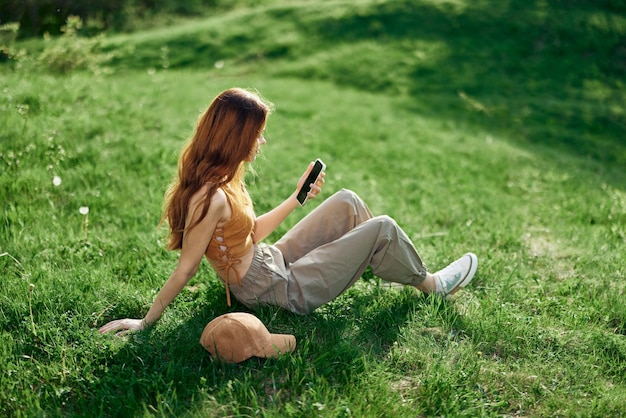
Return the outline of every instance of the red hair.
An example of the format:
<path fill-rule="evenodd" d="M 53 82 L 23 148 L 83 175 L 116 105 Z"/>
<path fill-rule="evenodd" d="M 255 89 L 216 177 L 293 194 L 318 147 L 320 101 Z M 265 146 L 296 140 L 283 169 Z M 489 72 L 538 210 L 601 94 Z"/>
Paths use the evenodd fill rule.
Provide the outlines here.
<path fill-rule="evenodd" d="M 167 219 L 170 230 L 168 249 L 173 250 L 182 248 L 184 232 L 194 228 L 207 214 L 211 198 L 218 188 L 230 183 L 236 191 L 241 190 L 242 198 L 247 197 L 244 184 L 245 166 L 257 141 L 262 132 L 271 109 L 269 104 L 264 102 L 258 95 L 243 89 L 235 88 L 223 91 L 215 98 L 199 119 L 194 134 L 182 151 L 178 165 L 178 176 L 166 193 L 162 222 Z M 204 184 L 209 186 L 208 192 L 201 202 L 201 214 L 192 225 L 185 225 L 191 198 Z"/>

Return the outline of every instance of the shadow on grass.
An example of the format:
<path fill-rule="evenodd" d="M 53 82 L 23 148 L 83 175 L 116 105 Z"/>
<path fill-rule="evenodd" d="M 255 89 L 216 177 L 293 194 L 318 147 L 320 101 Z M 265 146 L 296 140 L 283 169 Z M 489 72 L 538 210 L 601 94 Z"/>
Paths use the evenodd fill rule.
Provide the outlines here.
<path fill-rule="evenodd" d="M 408 76 L 408 93 L 413 99 L 406 105 L 420 114 L 431 114 L 443 119 L 457 120 L 461 117 L 486 129 L 504 133 L 516 142 L 537 144 L 611 163 L 626 165 L 626 94 L 624 82 L 626 78 L 626 33 L 623 28 L 626 9 L 624 2 L 583 0 L 541 1 L 510 0 L 501 2 L 486 1 L 442 4 L 407 1 L 381 3 L 334 20 L 320 21 L 315 36 L 324 37 L 328 44 L 369 40 L 391 45 L 408 40 L 441 45 L 435 54 L 430 55 L 415 48 L 417 44 L 407 43 L 403 65 Z M 369 90 L 377 87 L 370 78 L 338 73 L 335 77 L 338 82 Z M 397 86 L 393 79 L 386 85 Z"/>
<path fill-rule="evenodd" d="M 240 364 L 228 364 L 213 360 L 198 342 L 203 329 L 209 319 L 226 312 L 216 312 L 207 304 L 202 312 L 186 322 L 168 328 L 160 327 L 126 337 L 124 341 L 111 343 L 120 348 L 111 355 L 103 353 L 101 372 L 84 391 L 88 397 L 81 399 L 68 399 L 66 411 L 90 409 L 107 416 L 135 416 L 143 414 L 163 413 L 167 415 L 176 415 L 211 410 L 204 401 L 214 402 L 215 407 L 223 408 L 219 415 L 239 414 L 246 410 L 251 413 L 260 408 L 280 408 L 289 403 L 314 396 L 333 399 L 335 388 L 353 388 L 368 377 L 366 373 L 371 363 L 386 357 L 403 327 L 430 302 L 427 297 L 407 293 L 399 295 L 386 289 L 349 291 L 337 300 L 306 316 L 296 315 L 278 308 L 262 307 L 254 312 L 266 325 L 271 332 L 296 334 L 299 345 L 293 354 L 269 360 L 253 358 Z M 247 311 L 245 307 L 235 303 L 233 311 Z M 341 390 L 342 396 L 349 396 L 351 389 Z M 447 311 L 449 307 L 442 305 L 440 309 Z M 304 409 L 314 407 L 302 405 Z"/>
<path fill-rule="evenodd" d="M 326 5 L 261 7 L 252 22 L 245 21 L 246 32 L 241 30 L 223 31 L 213 28 L 141 40 L 131 54 L 114 60 L 113 64 L 122 68 L 161 68 L 163 48 L 167 49 L 169 68 L 212 68 L 217 60 L 230 60 L 247 72 L 266 61 L 277 75 L 326 79 L 340 85 L 406 97 L 407 109 L 452 123 L 461 122 L 508 138 L 517 145 L 537 145 L 618 166 L 626 166 L 626 31 L 623 23 L 626 18 L 626 3 L 619 0 L 525 0 L 446 2 L 401 0 L 397 1 Z M 233 25 L 244 25 L 243 21 L 233 21 Z"/>

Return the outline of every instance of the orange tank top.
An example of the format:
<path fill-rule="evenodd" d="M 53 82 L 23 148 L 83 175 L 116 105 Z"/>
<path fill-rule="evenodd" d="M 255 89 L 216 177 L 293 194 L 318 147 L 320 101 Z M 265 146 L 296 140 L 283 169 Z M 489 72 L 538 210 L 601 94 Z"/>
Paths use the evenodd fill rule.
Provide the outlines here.
<path fill-rule="evenodd" d="M 246 191 L 244 195 L 245 201 L 243 205 L 235 203 L 239 200 L 229 185 L 222 187 L 231 208 L 231 217 L 225 224 L 216 228 L 210 241 L 206 254 L 207 258 L 217 261 L 217 268 L 224 271 L 225 278 L 224 282 L 226 290 L 227 301 L 227 305 L 231 306 L 229 283 L 232 271 L 238 284 L 241 284 L 241 278 L 236 268 L 232 268 L 241 263 L 241 257 L 245 256 L 249 252 L 253 245 L 253 233 L 255 222 L 255 216 L 252 203 Z"/>

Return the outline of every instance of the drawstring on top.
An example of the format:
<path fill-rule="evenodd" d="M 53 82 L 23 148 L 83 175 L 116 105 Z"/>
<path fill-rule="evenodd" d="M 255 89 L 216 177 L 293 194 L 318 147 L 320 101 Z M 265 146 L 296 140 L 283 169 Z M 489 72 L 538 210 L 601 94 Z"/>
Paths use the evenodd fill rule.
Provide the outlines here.
<path fill-rule="evenodd" d="M 222 244 L 223 242 L 222 232 L 221 228 L 216 231 L 216 239 L 220 244 L 219 248 L 220 256 L 217 262 L 217 268 L 224 271 L 225 279 L 222 279 L 225 286 L 227 302 L 227 306 L 231 307 L 231 298 L 229 286 L 231 271 L 234 272 L 237 283 L 241 286 L 241 278 L 237 269 L 233 267 L 242 263 L 242 259 L 232 257 L 227 246 Z"/>
<path fill-rule="evenodd" d="M 254 241 L 253 236 L 256 219 L 249 197 L 245 195 L 244 204 L 240 204 L 233 191 L 230 187 L 222 187 L 231 207 L 232 213 L 229 220 L 215 229 L 206 252 L 207 257 L 219 271 L 219 276 L 225 286 L 228 306 L 231 306 L 231 298 L 229 286 L 232 275 L 237 283 L 241 285 L 240 271 L 236 267 L 242 263 L 242 258 L 249 253 Z"/>

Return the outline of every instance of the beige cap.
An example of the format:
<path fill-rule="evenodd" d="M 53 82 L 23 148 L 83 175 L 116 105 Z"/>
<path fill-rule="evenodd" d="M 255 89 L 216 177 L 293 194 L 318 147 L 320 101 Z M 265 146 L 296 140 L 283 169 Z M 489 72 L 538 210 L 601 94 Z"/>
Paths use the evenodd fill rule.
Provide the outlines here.
<path fill-rule="evenodd" d="M 238 363 L 246 360 L 254 356 L 263 358 L 274 357 L 284 353 L 291 352 L 295 349 L 296 343 L 295 336 L 287 334 L 271 334 L 260 320 L 252 314 L 237 312 L 222 315 L 209 322 L 204 329 L 200 341 L 201 345 L 214 356 L 230 363 Z"/>

